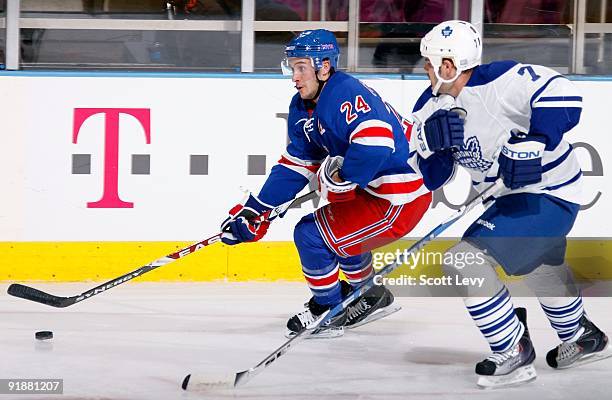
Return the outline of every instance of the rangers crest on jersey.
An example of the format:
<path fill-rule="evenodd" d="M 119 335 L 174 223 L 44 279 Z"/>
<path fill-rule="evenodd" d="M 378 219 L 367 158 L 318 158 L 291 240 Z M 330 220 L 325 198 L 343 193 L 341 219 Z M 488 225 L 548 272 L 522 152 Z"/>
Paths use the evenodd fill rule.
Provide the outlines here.
<path fill-rule="evenodd" d="M 303 131 L 308 141 L 311 141 L 311 136 L 315 129 L 314 122 L 314 118 L 311 118 L 307 119 L 303 126 Z"/>
<path fill-rule="evenodd" d="M 480 144 L 478 140 L 475 136 L 472 136 L 467 139 L 461 149 L 457 150 L 452 154 L 457 163 L 467 168 L 478 170 L 482 172 L 488 171 L 494 163 L 483 158 Z"/>

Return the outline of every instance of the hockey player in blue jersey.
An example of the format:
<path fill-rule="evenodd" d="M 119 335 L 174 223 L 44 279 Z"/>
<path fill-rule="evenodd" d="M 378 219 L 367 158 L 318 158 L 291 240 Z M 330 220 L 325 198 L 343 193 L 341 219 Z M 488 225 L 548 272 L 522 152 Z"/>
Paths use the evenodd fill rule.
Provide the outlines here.
<path fill-rule="evenodd" d="M 339 50 L 334 34 L 325 30 L 309 30 L 301 33 L 286 46 L 282 68 L 292 79 L 298 92 L 289 105 L 288 130 L 290 141 L 285 153 L 271 171 L 258 195 L 250 194 L 247 200 L 233 208 L 222 226 L 224 243 L 231 244 L 259 240 L 266 232 L 269 223 L 255 225 L 248 221 L 253 217 L 293 198 L 313 179 L 317 179 L 320 195 L 330 203 L 303 218 L 295 227 L 294 236 L 304 275 L 313 295 L 303 311 L 290 318 L 287 324 L 287 335 L 291 336 L 301 331 L 320 314 L 339 303 L 357 285 L 361 284 L 373 275 L 371 250 L 405 236 L 419 221 L 431 203 L 431 193 L 423 183 L 422 178 L 408 163 L 409 151 L 404 120 L 372 90 L 356 79 L 337 70 Z M 393 296 L 384 286 L 376 286 L 352 304 L 326 327 L 316 334 L 321 337 L 341 336 L 344 327 L 354 327 L 397 310 L 391 307 Z M 340 269 L 349 281 L 339 281 Z"/>
<path fill-rule="evenodd" d="M 425 69 L 431 83 L 414 106 L 412 145 L 417 148 L 419 169 L 427 185 L 432 191 L 451 180 L 459 164 L 470 173 L 473 185 L 479 192 L 500 178 L 504 185 L 490 206 L 465 232 L 461 241 L 448 251 L 448 255 L 485 252 L 487 261 L 463 265 L 444 264 L 446 274 L 464 277 L 485 277 L 485 288 L 470 287 L 462 294 L 469 313 L 489 344 L 493 354 L 476 365 L 479 387 L 491 387 L 508 385 L 536 379 L 534 366 L 535 352 L 527 330 L 525 309 L 514 309 L 510 294 L 493 269 L 498 263 L 508 275 L 522 276 L 534 293 L 562 343 L 547 353 L 546 361 L 553 368 L 566 368 L 612 355 L 607 336 L 587 318 L 580 292 L 565 261 L 566 238 L 584 201 L 581 188 L 582 172 L 571 146 L 563 136 L 578 124 L 582 108 L 582 97 L 570 81 L 556 72 L 543 66 L 504 61 L 481 65 L 482 44 L 480 34 L 471 24 L 461 21 L 446 21 L 434 27 L 421 41 L 421 55 L 426 58 Z M 461 118 L 466 110 L 467 118 Z"/>

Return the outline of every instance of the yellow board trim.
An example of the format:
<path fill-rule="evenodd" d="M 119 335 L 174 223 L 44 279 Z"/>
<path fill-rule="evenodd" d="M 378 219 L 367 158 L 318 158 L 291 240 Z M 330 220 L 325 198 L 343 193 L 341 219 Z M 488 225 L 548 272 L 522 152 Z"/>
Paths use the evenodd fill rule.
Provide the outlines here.
<path fill-rule="evenodd" d="M 0 242 L 0 282 L 30 281 L 68 282 L 75 281 L 105 281 L 124 274 L 190 244 L 186 242 Z M 298 255 L 293 242 L 260 242 L 233 246 L 214 244 L 184 258 L 166 265 L 139 278 L 139 281 L 212 281 L 216 280 L 239 281 L 250 281 L 254 280 L 269 281 L 281 280 L 290 281 L 303 281 Z M 568 240 L 567 259 L 579 279 L 612 279 L 612 240 Z M 396 274 L 441 276 L 440 265 L 420 265 L 413 270 L 403 268 Z M 427 251 L 443 251 L 456 242 L 455 240 L 440 240 L 428 244 Z M 408 247 L 414 241 L 402 241 L 399 248 Z"/>

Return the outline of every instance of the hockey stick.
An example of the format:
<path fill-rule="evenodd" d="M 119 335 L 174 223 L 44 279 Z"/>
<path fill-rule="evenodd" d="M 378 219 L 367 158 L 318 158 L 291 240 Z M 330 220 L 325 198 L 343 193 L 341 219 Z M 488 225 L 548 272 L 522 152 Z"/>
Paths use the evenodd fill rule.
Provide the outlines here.
<path fill-rule="evenodd" d="M 322 314 L 305 329 L 290 339 L 253 367 L 230 375 L 226 374 L 213 377 L 208 375 L 199 376 L 190 374 L 183 379 L 182 386 L 183 390 L 205 390 L 217 387 L 221 388 L 236 387 L 245 384 L 297 344 L 309 336 L 320 326 L 338 314 L 350 304 L 374 286 L 374 276 L 356 289 L 339 304 Z M 446 220 L 437 226 L 407 250 L 408 254 L 417 252 L 467 213 L 503 188 L 503 181 L 499 179 L 476 197 L 463 206 Z M 385 266 L 376 275 L 383 277 L 389 274 L 403 264 L 399 256 L 394 262 Z"/>
<path fill-rule="evenodd" d="M 158 259 L 135 270 L 111 280 L 75 296 L 69 297 L 56 296 L 42 291 L 29 286 L 18 284 L 11 284 L 7 291 L 10 295 L 28 300 L 59 308 L 67 307 L 106 291 L 169 263 L 184 257 L 221 240 L 221 233 L 213 236 Z M 290 208 L 298 206 L 317 197 L 316 191 L 312 191 L 306 194 L 265 212 L 257 217 L 254 222 L 259 222 L 272 219 L 278 216 L 284 215 Z"/>

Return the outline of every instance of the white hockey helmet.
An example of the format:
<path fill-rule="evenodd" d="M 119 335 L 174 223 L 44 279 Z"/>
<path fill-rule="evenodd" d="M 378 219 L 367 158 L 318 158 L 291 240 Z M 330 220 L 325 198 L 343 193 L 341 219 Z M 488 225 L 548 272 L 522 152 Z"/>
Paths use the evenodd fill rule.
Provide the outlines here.
<path fill-rule="evenodd" d="M 479 32 L 473 25 L 467 22 L 458 20 L 452 20 L 443 22 L 436 26 L 421 39 L 420 46 L 420 51 L 422 56 L 428 58 L 433 67 L 438 82 L 433 90 L 435 96 L 442 83 L 451 83 L 455 81 L 463 71 L 473 68 L 481 63 L 482 51 L 482 40 Z M 446 80 L 440 77 L 439 72 L 443 59 L 451 59 L 456 67 L 457 72 L 454 78 Z"/>

